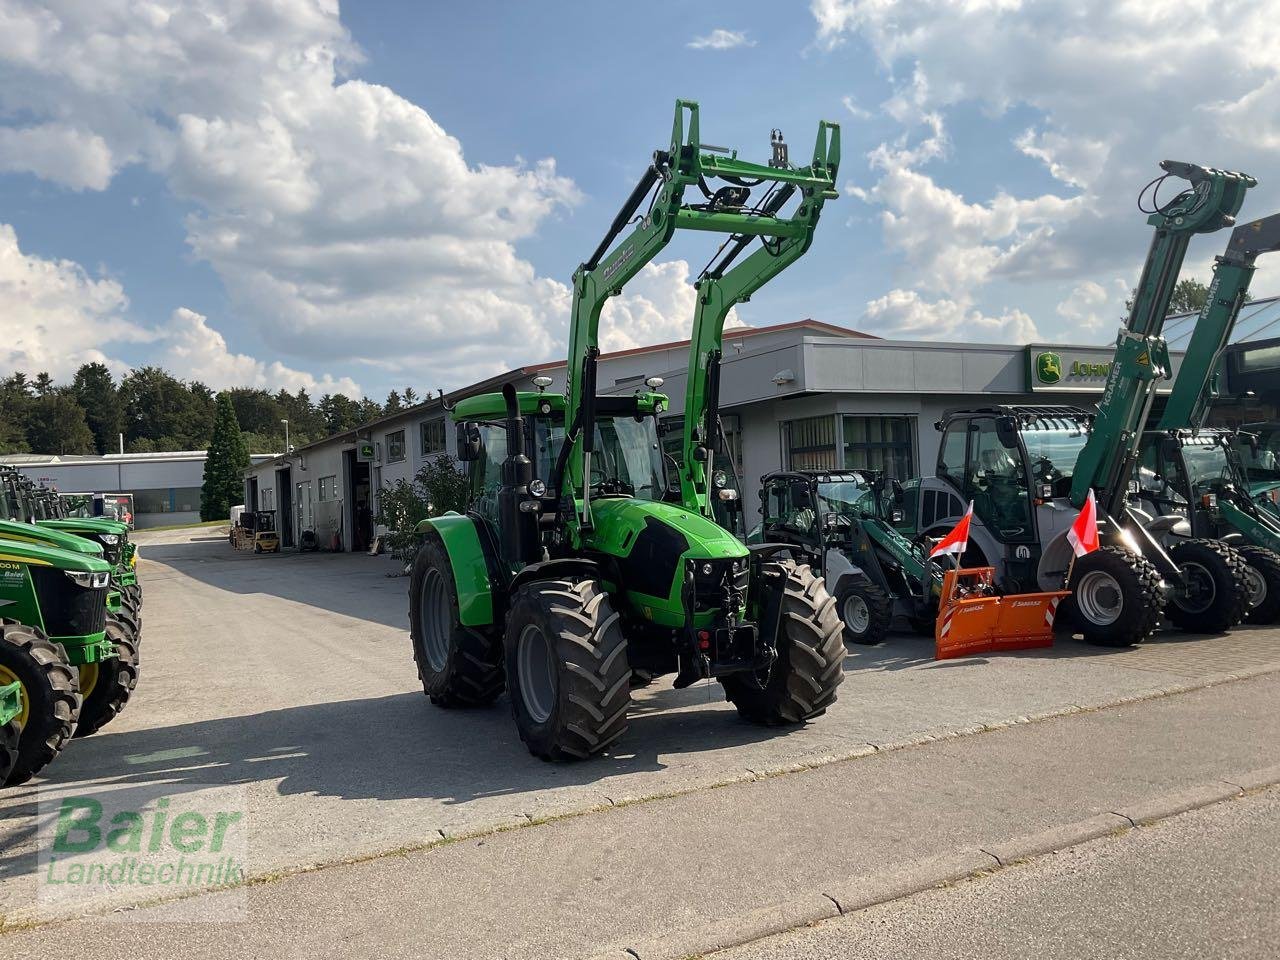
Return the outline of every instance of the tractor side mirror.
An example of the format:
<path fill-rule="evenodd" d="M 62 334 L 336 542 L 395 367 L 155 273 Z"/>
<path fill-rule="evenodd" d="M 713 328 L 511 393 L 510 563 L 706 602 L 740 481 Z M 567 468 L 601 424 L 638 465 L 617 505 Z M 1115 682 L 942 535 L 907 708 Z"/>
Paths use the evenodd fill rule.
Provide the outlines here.
<path fill-rule="evenodd" d="M 996 431 L 999 442 L 1007 449 L 1018 449 L 1018 429 L 1016 419 L 1011 416 L 1002 416 L 996 419 Z"/>
<path fill-rule="evenodd" d="M 903 505 L 905 497 L 903 485 L 897 478 L 890 478 L 889 481 L 893 503 L 899 507 Z"/>
<path fill-rule="evenodd" d="M 483 438 L 477 425 L 471 421 L 457 424 L 457 460 L 464 462 L 479 460 L 483 452 Z"/>

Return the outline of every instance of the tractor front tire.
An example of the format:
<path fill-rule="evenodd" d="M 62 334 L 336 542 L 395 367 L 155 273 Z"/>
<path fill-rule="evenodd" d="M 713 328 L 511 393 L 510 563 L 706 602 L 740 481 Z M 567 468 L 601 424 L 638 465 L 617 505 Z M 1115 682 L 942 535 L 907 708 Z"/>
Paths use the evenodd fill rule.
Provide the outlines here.
<path fill-rule="evenodd" d="M 521 739 L 533 755 L 554 762 L 582 759 L 602 751 L 627 731 L 632 675 L 619 614 L 598 581 L 548 580 L 522 586 L 513 599 L 504 642 L 512 710 Z"/>
<path fill-rule="evenodd" d="M 894 600 L 888 593 L 865 576 L 855 575 L 844 578 L 836 594 L 836 608 L 843 625 L 843 642 L 864 645 L 878 645 L 886 639 L 892 620 Z"/>
<path fill-rule="evenodd" d="M 22 684 L 23 712 L 19 719 L 21 729 L 16 760 L 3 784 L 15 786 L 26 782 L 57 757 L 75 730 L 82 703 L 76 670 L 68 661 L 62 646 L 51 641 L 40 630 L 13 622 L 2 622 L 0 626 L 0 681 L 6 684 L 16 680 Z"/>
<path fill-rule="evenodd" d="M 720 679 L 727 697 L 745 720 L 766 725 L 798 724 L 822 714 L 836 699 L 836 689 L 843 680 L 844 646 L 836 599 L 827 592 L 823 578 L 815 574 L 809 565 L 786 559 L 762 563 L 763 588 L 780 591 L 781 606 L 777 640 L 777 657 L 766 678 L 754 673 L 730 674 Z"/>
<path fill-rule="evenodd" d="M 77 726 L 73 735 L 77 738 L 86 737 L 98 731 L 122 712 L 136 686 L 139 674 L 139 643 L 136 635 L 129 632 L 122 621 L 110 616 L 105 632 L 116 648 L 117 657 L 79 667 L 79 680 L 83 701 Z"/>
<path fill-rule="evenodd" d="M 1280 554 L 1267 548 L 1254 545 L 1247 545 L 1236 548 L 1248 566 L 1247 572 L 1250 582 L 1249 606 L 1246 618 L 1250 623 L 1271 624 L 1280 618 Z"/>
<path fill-rule="evenodd" d="M 413 561 L 409 593 L 411 638 L 414 657 L 424 692 L 434 704 L 445 708 L 489 705 L 500 695 L 505 685 L 500 637 L 493 632 L 463 625 L 460 621 L 458 598 L 450 559 L 442 542 L 429 538 L 419 550 Z"/>
<path fill-rule="evenodd" d="M 1200 633 L 1221 633 L 1242 622 L 1248 609 L 1249 587 L 1247 563 L 1237 550 L 1222 541 L 1206 539 L 1188 539 L 1176 543 L 1169 551 L 1170 557 L 1181 570 L 1189 585 L 1188 593 L 1175 592 L 1165 613 L 1172 623 L 1184 631 Z"/>
<path fill-rule="evenodd" d="M 1081 631 L 1086 642 L 1099 646 L 1122 647 L 1141 644 L 1156 633 L 1165 601 L 1159 572 L 1149 561 L 1120 547 L 1108 545 L 1085 555 L 1075 562 L 1070 582 L 1071 594 L 1065 601 L 1067 615 Z"/>

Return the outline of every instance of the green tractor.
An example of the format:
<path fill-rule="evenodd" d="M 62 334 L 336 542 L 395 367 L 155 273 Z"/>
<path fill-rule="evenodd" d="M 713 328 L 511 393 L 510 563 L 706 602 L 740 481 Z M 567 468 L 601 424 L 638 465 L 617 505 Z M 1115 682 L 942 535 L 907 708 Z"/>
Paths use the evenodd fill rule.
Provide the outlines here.
<path fill-rule="evenodd" d="M 1273 517 L 1280 518 L 1280 421 L 1245 424 L 1237 435 L 1236 446 L 1241 456 L 1248 483 L 1247 489 L 1259 507 Z"/>
<path fill-rule="evenodd" d="M 904 537 L 893 525 L 901 521 L 902 484 L 878 471 L 862 470 L 836 471 L 777 471 L 763 477 L 760 493 L 762 522 L 748 540 L 792 544 L 820 573 L 837 602 L 847 643 L 874 645 L 884 641 L 895 617 L 901 617 L 919 634 L 933 636 L 943 578 L 942 569 L 928 558 L 927 547 Z"/>
<path fill-rule="evenodd" d="M 455 405 L 459 458 L 469 463 L 471 502 L 466 514 L 449 514 L 422 522 L 423 543 L 413 564 L 409 595 L 412 645 L 424 691 L 440 707 L 488 704 L 508 687 L 518 732 L 532 754 L 551 762 L 585 758 L 605 749 L 625 733 L 635 678 L 675 673 L 677 688 L 715 677 L 743 718 L 763 724 L 798 724 L 826 712 L 843 677 L 844 650 L 835 602 L 812 567 L 783 556 L 785 544 L 746 545 L 713 518 L 715 505 L 737 505 L 737 495 L 714 465 L 719 449 L 718 383 L 724 318 L 728 311 L 808 250 L 824 202 L 834 197 L 839 153 L 838 126 L 821 123 L 811 164 L 796 169 L 780 133 L 774 131 L 769 165 L 740 161 L 735 153 L 700 143 L 698 104 L 678 101 L 669 150 L 659 150 L 597 249 L 575 273 L 566 394 L 546 394 L 549 378 L 535 379 L 538 391 L 519 392 L 509 383 L 501 393 L 471 397 Z M 598 326 L 602 307 L 682 229 L 726 233 L 720 261 L 699 276 L 685 407 L 683 463 L 663 456 L 656 423 L 669 404 L 657 377 L 631 395 L 597 395 Z M 735 267 L 732 263 L 758 238 L 761 246 Z M 702 193 L 700 203 L 684 200 L 690 187 Z M 625 227 L 635 228 L 614 247 Z"/>
<path fill-rule="evenodd" d="M 17 763 L 21 730 L 20 719 L 23 707 L 20 683 L 16 681 L 0 687 L 0 786 L 5 784 Z"/>
<path fill-rule="evenodd" d="M 139 670 L 139 622 L 122 600 L 120 592 L 114 587 L 115 567 L 104 559 L 104 547 L 100 542 L 46 525 L 12 518 L 28 516 L 20 485 L 16 487 L 10 474 L 0 474 L 0 546 L 6 548 L 24 546 L 49 549 L 58 555 L 69 554 L 104 564 L 108 574 L 107 589 L 103 591 L 106 643 L 97 643 L 78 640 L 68 634 L 68 659 L 80 674 L 79 687 L 85 702 L 75 729 L 76 737 L 88 736 L 107 724 L 123 710 L 136 686 Z M 46 606 L 55 599 L 51 596 L 41 600 L 41 618 L 58 617 L 58 612 Z M 14 606 L 4 608 L 5 619 L 15 618 Z M 40 626 L 40 621 L 34 618 L 21 621 L 30 626 Z"/>
<path fill-rule="evenodd" d="M 68 739 L 77 733 L 80 722 L 101 725 L 114 714 L 112 683 L 123 678 L 115 663 L 130 646 L 118 624 L 108 621 L 108 594 L 112 568 L 100 557 L 86 550 L 63 550 L 41 541 L 10 539 L 8 527 L 23 526 L 0 521 L 0 604 L 5 616 L 0 622 L 0 687 L 20 685 L 20 707 L 15 719 L 20 731 L 15 758 L 5 785 L 19 785 L 32 777 L 59 754 Z M 69 542 L 79 539 L 58 533 Z"/>

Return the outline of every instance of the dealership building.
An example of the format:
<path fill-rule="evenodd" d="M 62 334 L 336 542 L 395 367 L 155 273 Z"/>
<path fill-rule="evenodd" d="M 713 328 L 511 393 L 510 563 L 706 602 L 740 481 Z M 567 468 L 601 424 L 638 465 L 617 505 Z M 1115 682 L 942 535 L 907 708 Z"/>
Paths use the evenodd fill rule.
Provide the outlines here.
<path fill-rule="evenodd" d="M 749 508 L 753 510 L 760 475 L 781 468 L 872 468 L 900 478 L 932 473 L 940 437 L 933 424 L 947 408 L 1002 403 L 1073 404 L 1089 408 L 1099 399 L 1113 352 L 1113 346 L 1054 344 L 976 344 L 886 340 L 816 321 L 808 320 L 768 327 L 730 329 L 725 333 L 721 377 L 721 412 L 728 441 Z M 377 491 L 412 476 L 429 460 L 442 453 L 455 454 L 455 429 L 448 410 L 461 397 L 498 390 L 506 381 L 532 391 L 534 377 L 551 377 L 550 391 L 564 390 L 564 361 L 522 367 L 263 462 L 246 472 L 246 506 L 277 511 L 284 544 L 295 545 L 300 531 L 313 530 L 322 548 L 361 549 L 372 540 Z M 687 341 L 601 355 L 597 376 L 599 393 L 627 393 L 641 387 L 647 377 L 661 376 L 672 403 L 663 425 L 679 425 L 686 383 Z M 1255 380 L 1265 380 L 1265 356 L 1255 352 L 1243 366 Z M 663 435 L 669 443 L 679 435 L 668 430 Z M 1172 353 L 1175 374 L 1182 354 Z"/>

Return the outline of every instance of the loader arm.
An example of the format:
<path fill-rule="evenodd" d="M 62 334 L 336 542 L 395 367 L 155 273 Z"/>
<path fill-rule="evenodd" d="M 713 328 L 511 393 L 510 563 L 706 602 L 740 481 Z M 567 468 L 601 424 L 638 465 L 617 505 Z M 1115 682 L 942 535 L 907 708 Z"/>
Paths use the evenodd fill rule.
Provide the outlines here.
<path fill-rule="evenodd" d="M 768 165 L 739 160 L 736 152 L 701 144 L 697 102 L 677 100 L 670 149 L 658 152 L 590 258 L 573 275 L 574 294 L 569 335 L 565 419 L 567 434 L 554 479 L 563 504 L 574 506 L 565 518 L 571 541 L 578 547 L 592 528 L 590 481 L 596 414 L 595 372 L 599 355 L 599 322 L 604 305 L 668 244 L 678 229 L 726 234 L 734 257 L 757 237 L 770 252 L 758 251 L 728 278 L 726 306 L 716 319 L 702 322 L 713 328 L 713 335 L 694 336 L 694 347 L 706 341 L 718 348 L 725 313 L 808 249 L 823 201 L 835 197 L 834 181 L 839 157 L 839 125 L 822 121 L 813 165 L 796 171 L 786 161 L 786 147 L 775 130 L 773 161 Z M 778 216 L 780 205 L 770 207 L 767 200 L 748 207 L 752 187 L 770 184 L 770 193 L 801 194 L 801 205 L 790 219 Z M 685 193 L 691 186 L 699 190 L 705 202 L 686 203 Z M 682 500 L 692 510 L 698 502 L 686 489 L 682 478 Z M 716 179 L 726 183 L 713 191 L 708 183 Z M 634 229 L 619 241 L 628 226 Z"/>
<path fill-rule="evenodd" d="M 1170 161 L 1160 163 L 1166 177 L 1187 179 L 1191 186 L 1162 206 L 1156 205 L 1147 222 L 1156 229 L 1128 320 L 1117 336 L 1115 353 L 1090 436 L 1078 459 L 1072 479 L 1070 498 L 1073 506 L 1082 507 L 1092 487 L 1095 491 L 1105 514 L 1116 517 L 1125 509 L 1129 476 L 1136 461 L 1138 447 L 1159 381 L 1169 376 L 1169 353 L 1162 334 L 1170 300 L 1192 236 L 1232 225 L 1246 193 L 1257 181 L 1244 174 Z"/>
<path fill-rule="evenodd" d="M 1227 345 L 1246 299 L 1258 255 L 1280 250 L 1280 213 L 1234 227 L 1226 252 L 1215 260 L 1214 274 L 1205 304 L 1195 322 L 1195 327 L 1170 396 L 1158 426 L 1160 430 L 1189 428 L 1198 431 L 1204 424 L 1213 401 L 1217 396 L 1221 356 Z"/>

